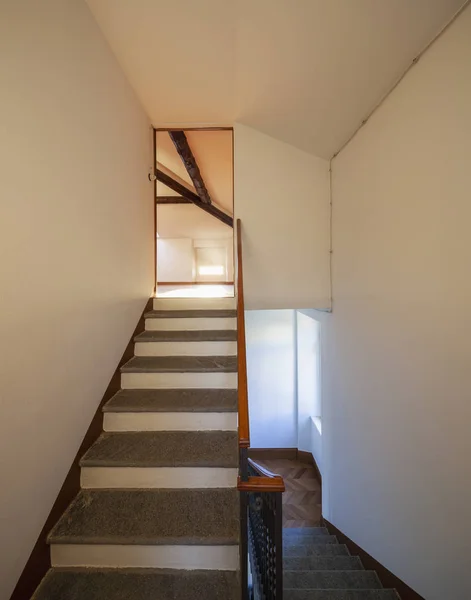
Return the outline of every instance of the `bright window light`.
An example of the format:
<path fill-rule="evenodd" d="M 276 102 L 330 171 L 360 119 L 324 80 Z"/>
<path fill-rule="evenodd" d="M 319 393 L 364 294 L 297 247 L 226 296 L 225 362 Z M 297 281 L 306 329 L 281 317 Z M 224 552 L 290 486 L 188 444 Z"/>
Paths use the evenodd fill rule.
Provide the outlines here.
<path fill-rule="evenodd" d="M 222 265 L 215 265 L 213 266 L 200 266 L 198 269 L 198 273 L 201 275 L 223 275 L 224 273 L 224 266 Z"/>

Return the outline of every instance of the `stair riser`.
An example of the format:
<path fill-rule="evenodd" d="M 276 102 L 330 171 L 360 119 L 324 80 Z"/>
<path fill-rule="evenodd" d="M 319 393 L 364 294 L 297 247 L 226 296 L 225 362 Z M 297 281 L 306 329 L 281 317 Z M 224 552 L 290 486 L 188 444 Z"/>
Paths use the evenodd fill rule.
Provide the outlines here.
<path fill-rule="evenodd" d="M 297 538 L 283 537 L 283 548 L 293 547 L 304 546 L 312 544 L 317 544 L 315 545 L 324 544 L 337 544 L 338 542 L 336 536 L 326 535 L 319 535 L 315 539 Z"/>
<path fill-rule="evenodd" d="M 204 342 L 153 342 L 135 343 L 135 355 L 138 356 L 233 356 L 237 355 L 237 342 L 225 341 L 206 341 Z"/>
<path fill-rule="evenodd" d="M 237 327 L 237 319 L 232 317 L 222 318 L 215 317 L 213 318 L 206 318 L 190 317 L 188 318 L 151 318 L 145 319 L 145 329 L 148 331 L 187 331 L 216 330 L 235 330 Z"/>
<path fill-rule="evenodd" d="M 225 570 L 236 571 L 239 567 L 239 547 L 235 545 L 231 546 L 213 546 L 153 545 L 98 545 L 51 544 L 51 562 L 53 567 L 106 567 L 113 568 L 126 567 L 149 568 L 184 569 L 193 570 L 198 569 Z"/>
<path fill-rule="evenodd" d="M 237 389 L 237 373 L 122 373 L 121 378 L 121 385 L 122 389 L 190 389 L 194 388 L 201 389 Z"/>
<path fill-rule="evenodd" d="M 310 546 L 289 546 L 283 548 L 283 556 L 286 558 L 325 556 L 342 556 L 340 555 L 348 556 L 349 552 L 346 546 L 337 544 L 323 544 L 317 545 L 318 544 Z"/>
<path fill-rule="evenodd" d="M 86 489 L 148 489 L 165 488 L 169 489 L 206 488 L 235 488 L 237 484 L 238 469 L 234 468 L 199 468 L 181 467 L 177 468 L 167 467 L 148 468 L 130 467 L 82 467 L 81 472 L 81 488 Z"/>
<path fill-rule="evenodd" d="M 385 589 L 379 590 L 311 590 L 300 590 L 284 589 L 283 596 L 283 600 L 401 600 L 394 590 L 389 590 Z"/>
<path fill-rule="evenodd" d="M 157 298 L 153 300 L 153 309 L 158 310 L 231 310 L 236 308 L 236 302 L 235 298 Z"/>
<path fill-rule="evenodd" d="M 108 412 L 104 414 L 104 431 L 109 432 L 142 431 L 212 431 L 216 430 L 229 431 L 237 430 L 237 413 L 191 413 L 139 412 L 135 413 L 127 412 Z"/>
<path fill-rule="evenodd" d="M 350 590 L 383 589 L 379 579 L 374 571 L 350 571 L 333 570 L 331 571 L 285 571 L 283 578 L 284 586 L 288 589 L 300 589 L 311 590 L 315 589 L 330 590 L 336 589 L 343 590 Z"/>

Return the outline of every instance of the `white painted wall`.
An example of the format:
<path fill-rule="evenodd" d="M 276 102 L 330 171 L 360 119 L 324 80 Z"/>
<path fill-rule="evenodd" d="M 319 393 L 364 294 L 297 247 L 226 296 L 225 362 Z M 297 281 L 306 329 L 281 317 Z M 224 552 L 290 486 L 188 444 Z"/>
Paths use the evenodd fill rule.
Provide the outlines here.
<path fill-rule="evenodd" d="M 321 436 L 318 428 L 314 426 L 312 418 L 321 416 L 320 371 L 320 322 L 316 320 L 318 312 L 313 310 L 302 312 L 285 309 L 272 310 L 246 311 L 247 363 L 249 387 L 249 400 L 251 435 L 251 446 L 255 448 L 295 448 L 312 453 L 319 467 L 322 462 Z"/>
<path fill-rule="evenodd" d="M 157 238 L 157 276 L 159 282 L 192 282 L 195 277 L 193 244 L 191 239 L 165 239 Z"/>
<path fill-rule="evenodd" d="M 297 387 L 298 450 L 312 452 L 312 417 L 321 417 L 320 370 L 320 323 L 309 315 L 296 311 L 296 365 Z M 313 453 L 317 463 L 318 456 Z"/>
<path fill-rule="evenodd" d="M 181 282 L 204 281 L 233 281 L 234 274 L 233 247 L 232 238 L 208 240 L 204 240 L 184 238 L 175 239 L 158 237 L 157 242 L 157 274 L 159 282 Z M 199 276 L 196 271 L 197 267 L 196 261 L 198 248 L 204 248 L 210 252 L 213 248 L 217 256 L 223 255 L 223 265 L 226 272 L 221 276 Z"/>
<path fill-rule="evenodd" d="M 146 178 L 151 161 L 151 135 L 149 123 L 84 2 L 80 0 L 26 0 L 0 3 L 0 338 L 1 349 L 0 372 L 0 599 L 7 600 L 33 547 L 98 404 L 153 287 L 153 261 L 152 186 Z"/>
<path fill-rule="evenodd" d="M 243 226 L 244 278 L 245 304 L 247 309 L 314 308 L 325 308 L 330 306 L 329 259 L 329 185 L 328 162 L 272 138 L 246 126 L 235 124 L 235 217 L 241 218 Z"/>
<path fill-rule="evenodd" d="M 296 448 L 297 442 L 296 392 L 295 379 L 295 310 L 261 310 L 259 311 L 246 311 L 246 328 L 247 362 L 251 448 Z"/>
<path fill-rule="evenodd" d="M 224 260 L 225 274 L 221 277 L 206 277 L 198 276 L 198 280 L 202 281 L 204 280 L 211 281 L 234 281 L 234 264 L 233 239 L 231 235 L 231 238 L 210 240 L 194 240 L 193 243 L 195 250 L 199 248 L 204 248 L 207 250 L 215 249 L 215 258 L 223 252 Z"/>
<path fill-rule="evenodd" d="M 461 600 L 471 597 L 469 566 L 471 531 L 470 427 L 471 301 L 471 240 L 469 232 L 471 220 L 471 11 L 470 7 L 429 50 L 333 163 L 333 220 L 334 242 L 333 267 L 334 313 L 323 322 L 327 346 L 323 416 L 324 447 L 324 489 L 331 497 L 324 507 L 333 523 L 428 600 Z"/>

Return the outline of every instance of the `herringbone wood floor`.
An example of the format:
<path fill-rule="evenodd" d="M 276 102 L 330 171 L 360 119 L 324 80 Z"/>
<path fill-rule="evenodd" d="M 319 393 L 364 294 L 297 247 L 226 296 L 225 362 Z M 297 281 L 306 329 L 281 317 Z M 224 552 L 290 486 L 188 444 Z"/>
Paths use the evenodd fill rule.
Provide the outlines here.
<path fill-rule="evenodd" d="M 312 527 L 319 526 L 321 521 L 321 485 L 317 478 L 315 468 L 309 464 L 295 460 L 282 459 L 264 460 L 257 459 L 257 462 L 274 473 L 279 474 L 284 478 L 286 490 L 283 494 L 283 527 Z"/>

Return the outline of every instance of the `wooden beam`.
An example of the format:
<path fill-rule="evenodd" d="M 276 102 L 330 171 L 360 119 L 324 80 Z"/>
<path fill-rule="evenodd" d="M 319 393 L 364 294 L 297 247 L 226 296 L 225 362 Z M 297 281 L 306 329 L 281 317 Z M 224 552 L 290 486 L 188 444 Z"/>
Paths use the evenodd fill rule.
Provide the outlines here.
<path fill-rule="evenodd" d="M 192 181 L 198 195 L 202 202 L 206 204 L 211 204 L 211 199 L 202 177 L 199 167 L 189 145 L 188 141 L 184 132 L 180 130 L 181 131 L 170 131 L 169 135 Z"/>
<path fill-rule="evenodd" d="M 193 204 L 191 200 L 188 199 L 181 196 L 158 196 L 156 199 L 156 204 Z"/>
<path fill-rule="evenodd" d="M 190 190 L 180 183 L 158 168 L 155 168 L 155 175 L 157 180 L 190 201 L 201 209 L 210 214 L 222 222 L 231 227 L 233 227 L 233 218 L 214 206 L 203 203 L 198 195 L 194 192 Z"/>

